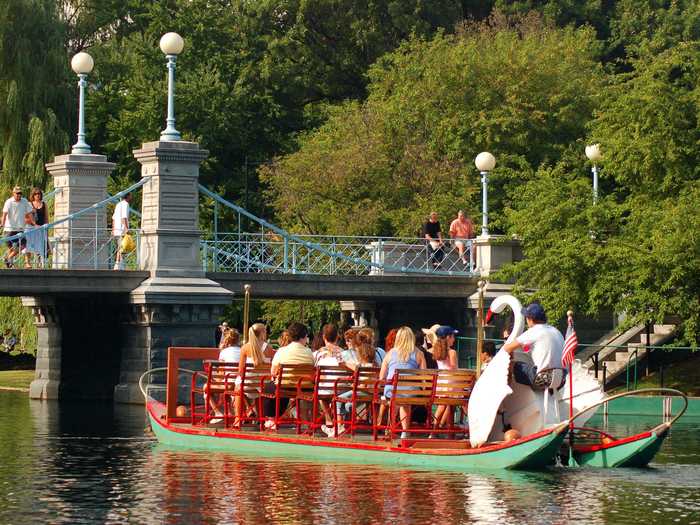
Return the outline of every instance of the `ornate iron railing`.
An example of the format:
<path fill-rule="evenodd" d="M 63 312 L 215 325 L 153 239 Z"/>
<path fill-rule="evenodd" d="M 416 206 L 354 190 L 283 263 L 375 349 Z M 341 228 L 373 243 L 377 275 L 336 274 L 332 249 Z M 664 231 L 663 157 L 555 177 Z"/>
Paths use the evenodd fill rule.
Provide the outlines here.
<path fill-rule="evenodd" d="M 474 254 L 470 240 L 462 241 L 464 251 L 461 257 L 456 242 L 446 242 L 434 249 L 425 239 L 390 237 L 281 235 L 271 230 L 258 233 L 220 233 L 202 241 L 202 262 L 204 271 L 271 273 L 346 275 L 385 275 L 411 273 L 461 275 L 470 275 L 474 270 Z"/>

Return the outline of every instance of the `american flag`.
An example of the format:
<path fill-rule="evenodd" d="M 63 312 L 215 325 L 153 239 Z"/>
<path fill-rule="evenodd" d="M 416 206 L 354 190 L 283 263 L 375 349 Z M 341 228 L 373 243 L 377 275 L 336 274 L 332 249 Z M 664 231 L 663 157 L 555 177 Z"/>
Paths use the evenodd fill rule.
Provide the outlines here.
<path fill-rule="evenodd" d="M 566 368 L 570 367 L 574 361 L 574 357 L 578 344 L 577 336 L 574 328 L 573 319 L 569 316 L 567 330 L 565 338 L 564 347 L 562 357 L 562 366 Z"/>

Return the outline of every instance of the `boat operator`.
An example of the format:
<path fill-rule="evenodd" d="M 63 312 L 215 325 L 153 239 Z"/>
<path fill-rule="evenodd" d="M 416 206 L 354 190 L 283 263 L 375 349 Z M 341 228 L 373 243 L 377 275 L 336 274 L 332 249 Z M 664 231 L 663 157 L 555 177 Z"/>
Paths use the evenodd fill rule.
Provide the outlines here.
<path fill-rule="evenodd" d="M 529 352 L 533 363 L 518 361 L 513 362 L 513 376 L 516 382 L 530 386 L 535 390 L 547 390 L 551 391 L 560 389 L 564 384 L 567 372 L 562 366 L 562 356 L 564 344 L 564 339 L 560 331 L 547 323 L 547 317 L 543 308 L 539 303 L 533 303 L 522 309 L 522 313 L 526 320 L 528 329 L 513 341 L 504 345 L 502 349 L 511 354 L 515 350 L 521 348 Z"/>

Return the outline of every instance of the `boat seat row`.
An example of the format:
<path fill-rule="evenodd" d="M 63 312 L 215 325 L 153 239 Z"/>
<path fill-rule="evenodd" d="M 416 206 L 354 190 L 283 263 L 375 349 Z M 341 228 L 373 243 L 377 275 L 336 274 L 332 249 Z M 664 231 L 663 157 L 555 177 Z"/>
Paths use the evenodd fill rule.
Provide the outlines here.
<path fill-rule="evenodd" d="M 298 434 L 304 430 L 313 435 L 325 422 L 324 409 L 332 411 L 336 436 L 341 423 L 351 437 L 359 430 L 371 430 L 374 440 L 385 433 L 391 440 L 397 432 L 402 432 L 401 423 L 395 417 L 401 407 L 422 407 L 426 414 L 424 424 L 410 426 L 409 432 L 429 432 L 433 426 L 433 408 L 443 404 L 453 411 L 461 410 L 461 417 L 465 418 L 469 398 L 475 379 L 474 370 L 397 370 L 390 381 L 379 380 L 379 368 L 371 367 L 359 368 L 354 372 L 344 367 L 299 365 L 281 365 L 276 376 L 271 376 L 269 364 L 257 367 L 248 364 L 239 377 L 237 363 L 205 362 L 205 370 L 193 375 L 191 389 L 191 424 L 206 425 L 219 418 L 223 419 L 224 426 L 239 428 L 245 425 L 254 425 L 262 429 L 268 426 L 294 425 Z M 212 397 L 219 398 L 223 414 L 218 415 L 213 407 L 219 405 L 209 402 Z M 452 424 L 439 432 L 465 432 Z M 274 403 L 274 414 L 265 416 L 264 405 L 271 407 Z M 348 413 L 340 418 L 339 404 L 349 408 Z M 388 415 L 384 424 L 384 414 Z"/>

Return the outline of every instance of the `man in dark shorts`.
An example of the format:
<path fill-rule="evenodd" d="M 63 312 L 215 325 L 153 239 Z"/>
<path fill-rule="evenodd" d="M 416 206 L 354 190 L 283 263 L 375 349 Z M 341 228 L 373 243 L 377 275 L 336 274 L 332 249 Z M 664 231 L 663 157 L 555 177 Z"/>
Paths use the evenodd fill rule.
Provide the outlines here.
<path fill-rule="evenodd" d="M 429 220 L 423 224 L 422 233 L 428 244 L 429 260 L 434 269 L 438 269 L 444 257 L 443 246 L 443 241 L 440 222 L 438 220 L 438 213 L 433 211 L 430 215 Z"/>
<path fill-rule="evenodd" d="M 13 196 L 6 200 L 3 207 L 2 216 L 0 223 L 3 227 L 4 235 L 10 237 L 19 234 L 23 232 L 27 224 L 36 225 L 33 214 L 33 207 L 27 200 L 22 197 L 22 192 L 21 187 L 15 186 L 13 190 Z M 8 251 L 4 258 L 5 265 L 9 268 L 13 268 L 14 260 L 26 246 L 26 237 L 21 238 L 7 241 Z"/>

